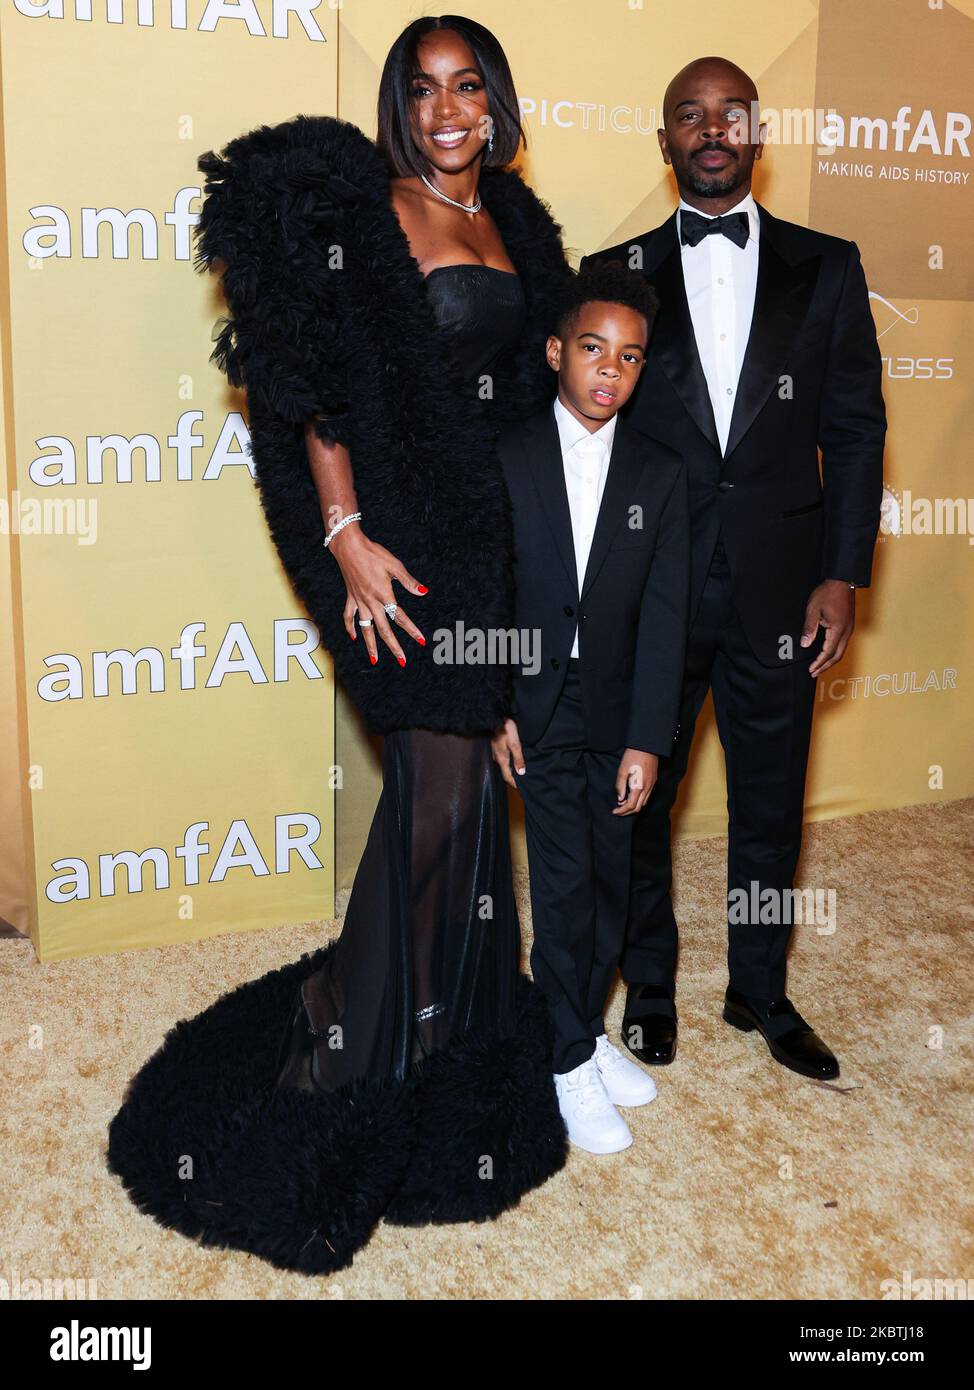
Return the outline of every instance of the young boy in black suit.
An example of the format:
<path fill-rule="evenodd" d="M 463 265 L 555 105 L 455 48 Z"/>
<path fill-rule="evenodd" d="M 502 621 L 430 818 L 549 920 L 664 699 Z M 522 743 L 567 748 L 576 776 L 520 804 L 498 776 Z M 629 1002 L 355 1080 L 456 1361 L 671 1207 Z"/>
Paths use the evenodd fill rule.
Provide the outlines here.
<path fill-rule="evenodd" d="M 630 425 L 618 415 L 643 372 L 657 301 L 643 276 L 611 263 L 573 278 L 546 349 L 548 363 L 559 376 L 554 405 L 502 432 L 498 452 L 513 505 L 517 630 L 540 643 L 540 658 L 514 671 L 512 715 L 493 739 L 494 757 L 524 801 L 534 935 L 531 969 L 548 1002 L 556 1033 L 553 1066 L 559 1103 L 570 1140 L 593 1153 L 613 1153 L 632 1144 L 631 1132 L 616 1107 L 642 1105 L 655 1098 L 655 1082 L 607 1040 L 602 1013 L 624 940 L 628 901 L 632 823 L 653 792 L 659 757 L 670 753 L 676 733 L 685 646 L 689 582 L 689 518 L 685 467 L 676 451 Z"/>

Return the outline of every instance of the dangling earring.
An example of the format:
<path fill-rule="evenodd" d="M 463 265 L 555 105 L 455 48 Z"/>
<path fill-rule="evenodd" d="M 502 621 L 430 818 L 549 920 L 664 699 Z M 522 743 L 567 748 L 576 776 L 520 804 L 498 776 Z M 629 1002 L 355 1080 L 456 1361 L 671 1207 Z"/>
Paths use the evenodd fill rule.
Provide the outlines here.
<path fill-rule="evenodd" d="M 494 147 L 494 125 L 493 118 L 489 116 L 490 124 L 489 135 L 486 148 L 489 156 L 492 152 Z"/>

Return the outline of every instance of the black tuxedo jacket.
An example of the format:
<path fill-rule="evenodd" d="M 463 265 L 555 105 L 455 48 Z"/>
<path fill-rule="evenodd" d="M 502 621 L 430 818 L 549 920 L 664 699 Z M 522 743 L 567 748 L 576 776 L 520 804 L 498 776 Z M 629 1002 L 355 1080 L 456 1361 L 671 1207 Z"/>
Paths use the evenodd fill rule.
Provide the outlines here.
<path fill-rule="evenodd" d="M 882 366 L 857 244 L 776 219 L 761 204 L 758 272 L 753 316 L 725 454 L 722 458 L 706 381 L 698 354 L 684 286 L 675 213 L 652 232 L 583 259 L 582 268 L 596 260 L 617 259 L 642 270 L 661 300 L 644 373 L 624 411 L 633 424 L 680 452 L 687 464 L 692 528 L 690 621 L 695 616 L 719 529 L 728 557 L 737 607 L 749 641 L 762 664 L 775 665 L 803 654 L 798 644 L 809 592 L 825 577 L 868 586 L 880 511 L 886 417 L 881 388 Z"/>
<path fill-rule="evenodd" d="M 589 747 L 604 750 L 629 747 L 668 756 L 676 734 L 685 650 L 689 595 L 689 514 L 685 465 L 675 450 L 646 436 L 619 417 L 587 566 L 579 592 L 570 511 L 557 423 L 551 405 L 501 433 L 497 450 L 514 511 L 515 627 L 540 634 L 540 666 L 536 673 L 513 672 L 513 711 L 523 743 L 536 744 L 547 726 L 560 693 L 578 624 L 582 695 Z"/>

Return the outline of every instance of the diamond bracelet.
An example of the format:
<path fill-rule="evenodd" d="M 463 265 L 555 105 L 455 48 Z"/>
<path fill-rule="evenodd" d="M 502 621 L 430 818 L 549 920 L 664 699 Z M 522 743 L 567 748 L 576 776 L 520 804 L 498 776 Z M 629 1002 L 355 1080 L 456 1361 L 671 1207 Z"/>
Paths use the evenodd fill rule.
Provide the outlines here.
<path fill-rule="evenodd" d="M 354 512 L 345 516 L 329 530 L 323 541 L 324 548 L 328 548 L 333 539 L 344 527 L 353 522 L 362 519 L 362 512 Z"/>

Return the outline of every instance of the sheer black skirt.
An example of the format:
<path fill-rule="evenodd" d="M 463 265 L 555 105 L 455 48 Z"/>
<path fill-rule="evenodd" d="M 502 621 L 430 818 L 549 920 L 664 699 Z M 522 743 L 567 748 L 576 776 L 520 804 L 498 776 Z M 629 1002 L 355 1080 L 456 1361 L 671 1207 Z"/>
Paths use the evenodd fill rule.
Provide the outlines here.
<path fill-rule="evenodd" d="M 455 1037 L 471 1031 L 512 1029 L 521 949 L 513 885 L 505 785 L 486 738 L 408 729 L 384 737 L 382 792 L 352 888 L 340 937 L 322 969 L 303 980 L 282 1054 L 277 1086 L 331 1092 L 353 1080 L 404 1078 L 414 1066 Z"/>

